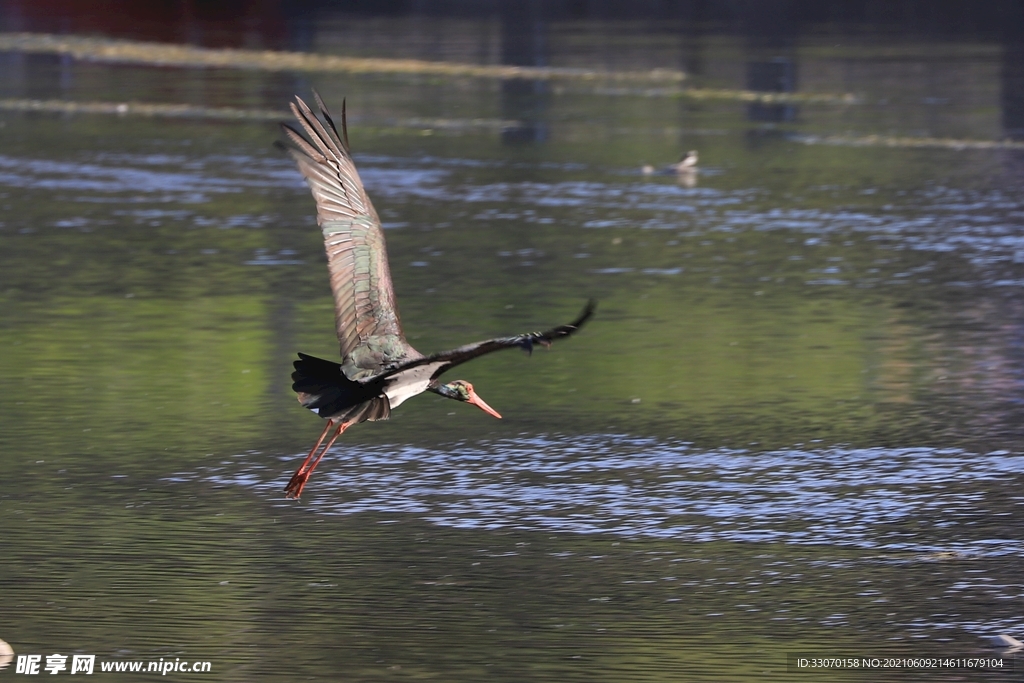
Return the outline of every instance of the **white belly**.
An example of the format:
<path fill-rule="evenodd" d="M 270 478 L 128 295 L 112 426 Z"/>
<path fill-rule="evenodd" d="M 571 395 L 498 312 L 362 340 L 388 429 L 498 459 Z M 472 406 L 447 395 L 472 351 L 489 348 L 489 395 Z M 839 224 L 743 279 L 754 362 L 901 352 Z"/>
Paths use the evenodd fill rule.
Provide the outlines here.
<path fill-rule="evenodd" d="M 414 368 L 396 375 L 386 388 L 384 392 L 388 399 L 391 409 L 396 408 L 408 399 L 426 391 L 430 383 L 430 378 L 441 364 L 437 363 Z"/>

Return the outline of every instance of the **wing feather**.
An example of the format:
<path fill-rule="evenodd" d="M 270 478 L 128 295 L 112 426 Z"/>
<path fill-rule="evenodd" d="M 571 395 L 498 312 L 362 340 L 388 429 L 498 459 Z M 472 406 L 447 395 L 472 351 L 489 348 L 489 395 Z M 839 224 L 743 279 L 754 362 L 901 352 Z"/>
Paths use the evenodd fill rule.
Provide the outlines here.
<path fill-rule="evenodd" d="M 335 302 L 336 326 L 341 355 L 348 362 L 345 369 L 356 366 L 366 371 L 378 354 L 357 352 L 378 338 L 385 338 L 388 351 L 380 362 L 392 362 L 419 356 L 405 341 L 401 329 L 387 258 L 385 239 L 379 218 L 366 192 L 350 155 L 344 109 L 342 115 L 342 131 L 340 135 L 319 94 L 314 93 L 325 125 L 303 100 L 297 97 L 291 108 L 298 123 L 309 139 L 287 123 L 281 125 L 288 144 L 283 145 L 295 161 L 311 189 L 317 208 L 317 221 L 323 233 L 332 290 Z"/>
<path fill-rule="evenodd" d="M 450 350 L 416 358 L 399 364 L 378 376 L 384 378 L 424 365 L 439 363 L 438 369 L 433 373 L 431 379 L 435 379 L 445 372 L 456 366 L 483 355 L 504 349 L 520 348 L 532 353 L 534 345 L 549 346 L 553 341 L 571 336 L 579 330 L 593 314 L 596 307 L 596 301 L 590 300 L 582 312 L 573 322 L 555 327 L 543 332 L 534 332 L 506 337 L 495 338 L 470 344 Z"/>

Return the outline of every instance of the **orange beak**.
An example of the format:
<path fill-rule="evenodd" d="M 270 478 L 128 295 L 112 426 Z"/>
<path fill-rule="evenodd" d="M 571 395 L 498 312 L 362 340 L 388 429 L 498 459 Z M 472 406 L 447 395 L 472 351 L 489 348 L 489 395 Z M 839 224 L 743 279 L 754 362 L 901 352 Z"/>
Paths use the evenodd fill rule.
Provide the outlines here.
<path fill-rule="evenodd" d="M 468 403 L 477 407 L 496 418 L 501 419 L 501 415 L 478 396 L 474 390 L 470 389 Z"/>

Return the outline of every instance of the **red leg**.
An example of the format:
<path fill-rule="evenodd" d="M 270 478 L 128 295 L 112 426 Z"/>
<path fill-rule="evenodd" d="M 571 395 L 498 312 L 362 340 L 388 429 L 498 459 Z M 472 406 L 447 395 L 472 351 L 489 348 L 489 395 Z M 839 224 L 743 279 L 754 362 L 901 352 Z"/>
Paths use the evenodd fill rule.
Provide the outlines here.
<path fill-rule="evenodd" d="M 334 419 L 329 419 L 318 440 L 296 472 L 293 476 L 285 490 L 287 493 L 299 476 L 303 473 L 323 442 L 329 431 L 334 425 Z"/>
<path fill-rule="evenodd" d="M 299 473 L 304 470 L 319 448 L 328 432 L 334 425 L 334 419 L 329 419 L 317 442 L 305 459 L 298 470 Z"/>
<path fill-rule="evenodd" d="M 350 426 L 350 423 L 344 423 L 339 426 L 337 430 L 325 447 L 321 451 L 319 455 L 315 458 L 305 473 L 307 478 L 309 477 L 322 458 L 341 434 Z"/>
<path fill-rule="evenodd" d="M 351 424 L 341 423 L 332 437 L 310 464 L 310 460 L 316 452 L 327 433 L 328 429 L 334 424 L 332 419 L 328 424 L 316 445 L 301 466 L 293 476 L 286 487 L 286 497 L 297 498 L 301 495 L 302 490 L 313 470 L 336 440 Z"/>

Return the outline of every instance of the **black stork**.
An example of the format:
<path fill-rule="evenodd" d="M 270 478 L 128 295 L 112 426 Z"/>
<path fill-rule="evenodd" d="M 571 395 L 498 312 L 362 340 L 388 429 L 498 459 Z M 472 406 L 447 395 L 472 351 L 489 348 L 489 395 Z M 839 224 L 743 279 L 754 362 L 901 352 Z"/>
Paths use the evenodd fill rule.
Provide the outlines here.
<path fill-rule="evenodd" d="M 471 384 L 463 380 L 441 383 L 439 377 L 452 368 L 481 355 L 508 348 L 521 348 L 529 352 L 537 344 L 547 347 L 554 340 L 573 335 L 592 315 L 596 302 L 590 301 L 575 321 L 544 331 L 486 340 L 430 355 L 422 355 L 409 344 L 401 329 L 389 268 L 381 222 L 363 186 L 351 156 L 343 101 L 340 135 L 329 112 L 318 93 L 314 93 L 323 121 L 297 96 L 290 108 L 309 139 L 286 123 L 281 126 L 289 144 L 279 143 L 294 159 L 312 191 L 317 207 L 317 221 L 323 233 L 335 306 L 336 330 L 340 345 L 341 364 L 301 354 L 294 364 L 293 387 L 301 404 L 328 421 L 320 437 L 285 488 L 286 497 L 298 498 L 317 464 L 339 436 L 355 423 L 388 419 L 392 410 L 408 399 L 426 391 L 476 406 L 495 417 L 502 417 L 478 396 Z"/>

